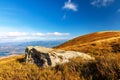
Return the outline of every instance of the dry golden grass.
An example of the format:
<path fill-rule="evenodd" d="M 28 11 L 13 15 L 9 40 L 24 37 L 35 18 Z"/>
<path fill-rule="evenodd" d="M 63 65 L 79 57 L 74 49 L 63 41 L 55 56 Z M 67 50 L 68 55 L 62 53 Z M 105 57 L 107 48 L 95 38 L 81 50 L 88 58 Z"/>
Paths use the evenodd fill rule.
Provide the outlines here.
<path fill-rule="evenodd" d="M 16 56 L 16 57 L 12 57 L 5 59 L 1 60 L 0 67 L 0 80 L 62 80 L 66 79 L 73 80 L 77 80 L 81 79 L 79 77 L 79 75 L 73 75 L 77 73 L 73 71 L 68 67 L 69 65 L 67 67 L 67 64 L 54 67 L 55 68 L 41 68 L 34 64 L 26 64 L 24 61 L 24 57 L 22 56 Z M 7 60 L 7 62 L 4 62 L 4 60 Z M 72 71 L 72 75 L 71 72 L 71 70 Z M 14 58 L 14 60 L 12 59 Z"/>
<path fill-rule="evenodd" d="M 11 61 L 11 58 L 8 58 L 9 62 L 7 62 L 0 64 L 0 80 L 119 80 L 120 78 L 120 54 L 114 54 L 112 55 L 108 55 L 107 57 L 101 56 L 95 56 L 96 60 L 92 61 L 84 61 L 80 58 L 71 59 L 71 61 L 70 62 L 65 64 L 59 65 L 56 66 L 51 68 L 52 67 L 46 68 L 41 68 L 37 66 L 34 64 L 26 64 L 23 57 L 14 57 L 14 60 Z"/>
<path fill-rule="evenodd" d="M 70 50 L 78 51 L 88 53 L 91 55 L 102 55 L 110 53 L 120 53 L 120 32 L 99 32 L 95 33 L 89 34 L 82 36 L 78 37 L 71 40 L 56 47 L 53 47 L 57 49 Z"/>
<path fill-rule="evenodd" d="M 69 63 L 61 64 L 63 65 L 58 65 L 54 67 L 45 68 L 41 68 L 34 64 L 26 64 L 24 61 L 24 55 L 11 57 L 4 59 L 0 60 L 0 80 L 120 80 L 120 40 L 119 35 L 120 37 L 120 32 L 100 32 L 98 33 L 94 33 L 79 37 L 69 41 L 68 42 L 54 48 L 59 49 L 72 50 L 84 52 L 88 53 L 91 55 L 95 56 L 95 60 L 91 61 L 85 61 L 80 58 L 80 57 L 73 59 L 71 59 Z"/>

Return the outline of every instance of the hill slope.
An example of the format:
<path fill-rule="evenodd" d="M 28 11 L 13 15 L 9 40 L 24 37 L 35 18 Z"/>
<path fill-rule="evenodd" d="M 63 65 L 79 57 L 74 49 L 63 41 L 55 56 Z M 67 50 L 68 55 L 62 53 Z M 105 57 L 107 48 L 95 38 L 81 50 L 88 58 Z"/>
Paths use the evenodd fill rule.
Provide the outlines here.
<path fill-rule="evenodd" d="M 78 37 L 68 41 L 68 42 L 62 44 L 54 48 L 56 48 L 56 49 L 71 50 L 83 52 L 92 54 L 96 55 L 100 55 L 110 53 L 119 53 L 120 51 L 120 31 L 109 31 L 105 32 L 98 32 L 94 33 L 81 36 Z"/>
<path fill-rule="evenodd" d="M 0 60 L 0 80 L 119 80 L 120 78 L 120 54 L 109 54 L 106 56 L 95 56 L 95 60 L 87 61 L 85 61 L 79 57 L 71 59 L 70 58 L 70 62 L 60 65 L 58 65 L 54 67 L 45 68 L 41 68 L 34 64 L 29 64 L 25 63 L 25 60 L 23 55 L 17 56 L 13 56 L 1 59 Z M 78 37 L 63 44 L 59 46 L 55 47 L 55 48 L 59 49 L 74 50 L 86 52 L 90 53 L 90 51 L 93 51 L 94 55 L 98 50 L 98 53 L 105 53 L 107 54 L 109 52 L 115 53 L 119 53 L 120 51 L 120 37 L 119 39 L 120 32 L 100 32 L 98 33 L 94 33 Z M 105 50 L 106 52 L 103 51 Z"/>

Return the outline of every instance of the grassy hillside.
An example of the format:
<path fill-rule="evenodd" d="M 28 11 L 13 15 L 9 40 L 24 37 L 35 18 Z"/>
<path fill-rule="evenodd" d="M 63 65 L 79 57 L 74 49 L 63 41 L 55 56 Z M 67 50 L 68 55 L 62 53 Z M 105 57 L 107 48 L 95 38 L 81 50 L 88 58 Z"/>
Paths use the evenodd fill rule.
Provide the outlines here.
<path fill-rule="evenodd" d="M 4 59 L 0 59 L 0 80 L 119 80 L 120 78 L 120 38 L 120 32 L 97 32 L 99 33 L 86 34 L 88 35 L 81 36 L 67 42 L 54 48 L 59 49 L 72 50 L 85 52 L 95 56 L 95 60 L 89 61 L 85 61 L 80 58 L 80 57 L 73 59 L 71 59 L 69 63 L 61 64 L 63 65 L 58 65 L 54 67 L 45 68 L 41 68 L 34 64 L 28 64 L 24 62 L 24 55 L 9 57 Z M 111 53 L 113 54 L 110 54 Z"/>
<path fill-rule="evenodd" d="M 119 80 L 120 78 L 120 55 L 116 54 L 118 55 L 108 55 L 108 57 L 100 56 L 102 57 L 96 57 L 96 59 L 95 61 L 91 61 L 87 62 L 84 61 L 80 58 L 79 57 L 75 59 L 71 59 L 71 62 L 61 65 L 56 66 L 51 68 L 41 68 L 34 64 L 26 64 L 24 61 L 24 57 L 22 56 L 11 57 L 6 59 L 0 60 L 0 80 Z M 3 62 L 6 60 L 7 60 L 7 62 Z"/>
<path fill-rule="evenodd" d="M 92 55 L 103 55 L 109 53 L 120 53 L 120 32 L 118 31 L 112 31 L 114 32 L 110 31 L 112 32 L 98 32 L 94 33 L 81 36 L 68 41 L 68 42 L 62 44 L 54 48 L 56 48 L 56 49 L 71 50 L 83 52 L 88 53 Z"/>

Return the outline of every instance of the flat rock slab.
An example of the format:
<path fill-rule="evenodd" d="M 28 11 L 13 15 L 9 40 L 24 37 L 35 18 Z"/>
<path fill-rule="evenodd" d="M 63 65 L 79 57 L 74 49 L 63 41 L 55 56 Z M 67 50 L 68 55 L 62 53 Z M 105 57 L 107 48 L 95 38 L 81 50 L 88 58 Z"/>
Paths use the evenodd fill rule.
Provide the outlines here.
<path fill-rule="evenodd" d="M 69 59 L 73 58 L 80 57 L 85 60 L 93 60 L 94 58 L 87 54 L 79 52 L 74 51 L 70 51 L 58 50 L 51 48 L 47 48 L 39 46 L 28 46 L 25 51 L 26 52 L 25 57 L 26 62 L 30 63 L 34 63 L 41 67 L 47 67 L 52 66 L 53 67 L 54 66 L 68 62 L 69 62 Z"/>

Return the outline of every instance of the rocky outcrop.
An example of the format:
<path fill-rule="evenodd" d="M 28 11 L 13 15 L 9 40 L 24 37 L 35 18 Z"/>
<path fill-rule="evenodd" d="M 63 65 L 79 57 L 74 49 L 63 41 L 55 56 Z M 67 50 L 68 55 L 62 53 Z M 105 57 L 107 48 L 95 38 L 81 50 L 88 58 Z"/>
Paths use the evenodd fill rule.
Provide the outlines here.
<path fill-rule="evenodd" d="M 26 48 L 25 53 L 26 51 L 25 57 L 25 61 L 28 63 L 34 63 L 38 65 L 38 66 L 45 67 L 53 66 L 64 63 L 69 62 L 69 59 L 72 58 L 80 57 L 86 60 L 89 60 L 94 59 L 94 58 L 86 54 L 74 51 L 70 51 L 58 50 L 50 48 L 47 48 L 38 46 L 32 47 L 34 46 L 30 46 Z"/>

